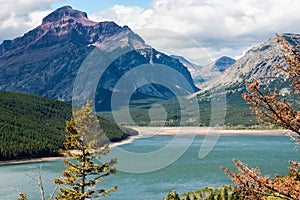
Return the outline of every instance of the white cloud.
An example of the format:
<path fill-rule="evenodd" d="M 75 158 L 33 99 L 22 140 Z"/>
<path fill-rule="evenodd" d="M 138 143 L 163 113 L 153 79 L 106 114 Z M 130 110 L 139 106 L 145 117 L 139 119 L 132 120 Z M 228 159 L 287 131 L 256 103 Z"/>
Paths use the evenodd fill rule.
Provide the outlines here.
<path fill-rule="evenodd" d="M 89 18 L 95 21 L 113 21 L 119 24 L 120 25 L 127 25 L 130 27 L 134 27 L 136 28 L 141 27 L 145 24 L 147 24 L 149 19 L 150 19 L 152 14 L 152 10 L 145 10 L 142 8 L 136 6 L 134 7 L 127 6 L 121 5 L 116 5 L 106 10 L 102 11 L 98 13 L 92 14 Z"/>
<path fill-rule="evenodd" d="M 300 33 L 300 14 L 299 9 L 300 5 L 300 1 L 294 0 L 232 0 L 154 0 L 149 9 L 144 9 L 137 7 L 132 7 L 117 5 L 104 11 L 94 14 L 92 18 L 99 21 L 106 20 L 112 20 L 121 25 L 127 25 L 134 30 L 142 28 L 162 28 L 174 31 L 188 36 L 194 39 L 207 49 L 213 59 L 223 55 L 227 55 L 235 57 L 239 55 L 250 46 L 256 45 L 266 40 L 277 33 L 288 32 Z"/>
<path fill-rule="evenodd" d="M 205 48 L 211 58 L 215 59 L 223 55 L 235 57 L 241 56 L 243 52 L 251 46 L 257 45 L 278 33 L 289 32 L 300 33 L 300 13 L 298 9 L 300 6 L 300 1 L 296 0 L 224 0 L 154 0 L 148 9 L 146 9 L 136 6 L 132 6 L 116 5 L 108 9 L 91 15 L 90 18 L 95 21 L 114 21 L 121 25 L 127 25 L 135 31 L 145 28 L 161 28 L 173 31 L 194 39 L 200 46 Z M 64 0 L 22 0 L 8 1 L 0 0 L 0 42 L 5 39 L 12 39 L 23 34 L 29 30 L 41 24 L 42 18 L 53 10 L 51 6 L 56 2 Z M 185 41 L 179 40 L 175 42 L 174 38 L 168 41 L 166 38 L 158 38 L 156 33 L 150 31 L 147 42 L 151 43 L 156 39 L 161 49 L 167 49 L 174 52 L 192 52 L 187 57 L 196 62 L 201 62 L 202 57 L 198 56 L 194 46 L 188 46 Z"/>
<path fill-rule="evenodd" d="M 41 24 L 43 18 L 52 11 L 51 6 L 56 0 L 13 0 L 15 1 L 0 0 L 0 41 L 7 39 L 12 39 L 18 36 L 22 35 L 29 30 Z"/>

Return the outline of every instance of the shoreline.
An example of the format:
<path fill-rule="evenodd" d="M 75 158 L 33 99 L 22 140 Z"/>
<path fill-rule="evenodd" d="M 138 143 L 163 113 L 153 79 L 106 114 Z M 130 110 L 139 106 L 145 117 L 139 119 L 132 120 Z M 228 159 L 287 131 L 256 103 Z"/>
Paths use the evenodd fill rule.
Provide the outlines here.
<path fill-rule="evenodd" d="M 139 136 L 143 136 L 162 135 L 206 135 L 210 134 L 231 135 L 285 135 L 291 133 L 289 130 L 282 129 L 262 130 L 245 129 L 241 130 L 226 130 L 228 129 L 223 130 L 221 127 L 220 129 L 205 127 L 128 127 L 135 130 L 139 132 Z"/>
<path fill-rule="evenodd" d="M 138 131 L 138 135 L 133 136 L 129 136 L 129 137 L 121 141 L 108 144 L 110 148 L 112 148 L 126 144 L 130 143 L 136 139 L 143 137 L 150 137 L 156 135 L 206 135 L 210 134 L 231 135 L 277 135 L 275 136 L 286 135 L 292 132 L 285 130 L 278 129 L 272 130 L 228 130 L 216 129 L 205 127 L 137 127 L 129 126 L 128 128 L 134 129 L 134 130 Z M 0 167 L 2 166 L 22 164 L 41 162 L 62 161 L 68 158 L 64 156 L 60 156 L 58 157 L 48 157 L 28 159 L 14 160 L 4 161 L 0 161 Z"/>
<path fill-rule="evenodd" d="M 12 165 L 23 164 L 32 163 L 47 162 L 58 161 L 62 160 L 62 161 L 66 159 L 68 157 L 62 156 L 58 156 L 56 157 L 48 157 L 36 158 L 28 159 L 12 160 L 4 161 L 0 161 L 0 167 L 3 166 Z"/>

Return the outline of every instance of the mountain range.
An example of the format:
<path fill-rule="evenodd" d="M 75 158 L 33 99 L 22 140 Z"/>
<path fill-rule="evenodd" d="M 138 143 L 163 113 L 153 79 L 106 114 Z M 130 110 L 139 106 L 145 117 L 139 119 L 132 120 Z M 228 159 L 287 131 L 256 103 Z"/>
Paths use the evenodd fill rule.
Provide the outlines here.
<path fill-rule="evenodd" d="M 198 88 L 202 88 L 208 82 L 209 82 L 214 79 L 219 77 L 220 75 L 224 73 L 226 69 L 230 68 L 236 61 L 233 59 L 227 56 L 223 56 L 216 60 L 206 66 L 201 66 L 191 62 L 184 58 L 184 57 L 176 55 L 172 55 L 172 57 L 177 59 L 186 67 L 187 67 L 190 72 L 192 77 L 195 84 Z"/>
<path fill-rule="evenodd" d="M 145 65 L 149 65 L 148 68 L 155 64 L 168 66 L 187 80 L 188 86 L 182 84 L 175 76 L 171 76 L 167 73 L 163 75 L 162 71 L 155 73 L 166 76 L 160 78 L 165 79 L 173 83 L 172 88 L 168 89 L 161 85 L 153 83 L 152 77 L 142 72 L 138 73 L 134 78 L 137 80 L 126 80 L 131 88 L 137 88 L 136 84 L 140 82 L 148 84 L 138 88 L 133 95 L 137 98 L 158 98 L 167 99 L 175 97 L 173 90 L 177 91 L 181 94 L 190 94 L 199 90 L 194 84 L 188 69 L 177 60 L 145 44 L 142 38 L 137 35 L 126 26 L 122 27 L 113 22 L 94 22 L 89 20 L 86 13 L 72 9 L 69 5 L 56 10 L 44 18 L 41 25 L 30 31 L 22 36 L 12 40 L 5 40 L 0 46 L 0 89 L 3 90 L 34 94 L 41 96 L 70 102 L 72 98 L 73 87 L 80 68 L 89 55 L 97 48 L 99 58 L 92 65 L 99 65 L 108 56 L 101 57 L 101 55 L 113 55 L 121 52 L 125 53 L 114 59 L 105 70 L 104 75 L 97 86 L 96 97 L 98 104 L 98 108 L 105 110 L 110 108 L 110 97 L 117 82 L 127 72 L 138 66 Z M 124 87 L 120 91 L 116 91 L 122 100 L 122 93 L 128 93 Z M 98 81 L 97 76 L 96 79 L 90 78 L 86 80 L 85 85 L 89 85 L 89 82 L 93 82 Z M 95 73 L 102 70 L 94 67 Z"/>
<path fill-rule="evenodd" d="M 215 88 L 222 87 L 226 88 L 227 93 L 236 93 L 245 92 L 246 90 L 245 80 L 252 81 L 255 79 L 259 82 L 263 89 L 273 88 L 276 87 L 281 90 L 286 91 L 288 86 L 287 85 L 287 74 L 276 68 L 276 64 L 284 65 L 282 46 L 278 41 L 277 36 L 274 36 L 267 41 L 260 45 L 256 47 L 251 48 L 244 56 L 239 59 L 233 64 L 218 78 L 213 80 L 208 83 L 206 88 L 202 88 L 203 90 L 199 92 L 200 95 L 206 91 L 211 90 Z M 293 47 L 300 44 L 300 34 L 285 33 L 280 35 Z"/>
<path fill-rule="evenodd" d="M 146 44 L 144 40 L 127 26 L 120 26 L 113 22 L 94 22 L 89 20 L 86 13 L 73 9 L 69 6 L 64 6 L 54 11 L 42 20 L 42 24 L 20 37 L 10 40 L 5 40 L 0 46 L 0 90 L 13 91 L 32 94 L 68 102 L 74 101 L 74 90 L 76 94 L 75 97 L 86 99 L 91 97 L 90 90 L 94 93 L 95 103 L 98 111 L 108 111 L 112 109 L 111 101 L 113 93 L 119 100 L 117 108 L 121 108 L 132 100 L 150 99 L 171 100 L 175 97 L 196 94 L 201 104 L 210 96 L 209 92 L 221 87 L 225 88 L 228 104 L 228 109 L 233 108 L 238 101 L 242 108 L 247 104 L 241 99 L 241 94 L 246 91 L 245 81 L 256 79 L 266 88 L 275 86 L 288 93 L 288 86 L 277 81 L 280 80 L 284 81 L 288 78 L 275 67 L 275 63 L 283 63 L 281 47 L 275 36 L 264 43 L 247 51 L 245 55 L 237 60 L 224 56 L 206 66 L 199 66 L 178 55 L 167 55 Z M 281 35 L 293 46 L 300 43 L 300 35 L 288 33 Z M 238 108 L 232 115 L 242 112 L 246 115 L 250 113 Z M 79 88 L 74 88 L 79 79 Z M 181 76 L 175 76 L 168 72 L 173 72 Z M 121 87 L 116 88 L 121 80 Z M 159 84 L 157 78 L 163 81 Z M 88 73 L 88 77 L 81 76 Z M 128 100 L 128 94 L 132 95 Z"/>

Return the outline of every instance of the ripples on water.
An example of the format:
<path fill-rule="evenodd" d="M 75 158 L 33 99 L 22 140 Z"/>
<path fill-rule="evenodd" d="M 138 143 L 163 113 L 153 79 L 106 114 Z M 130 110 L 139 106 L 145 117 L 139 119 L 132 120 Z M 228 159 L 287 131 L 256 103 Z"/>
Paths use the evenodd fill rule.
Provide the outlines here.
<path fill-rule="evenodd" d="M 103 199 L 118 200 L 163 199 L 166 193 L 175 189 L 181 193 L 187 191 L 195 190 L 207 186 L 220 186 L 224 184 L 230 184 L 230 181 L 220 168 L 220 166 L 228 167 L 234 169 L 232 158 L 239 159 L 254 167 L 259 166 L 264 174 L 272 174 L 276 173 L 283 174 L 287 174 L 288 160 L 300 160 L 300 152 L 295 149 L 295 144 L 286 136 L 254 135 L 228 135 L 220 137 L 217 144 L 211 153 L 203 159 L 198 158 L 199 149 L 203 141 L 204 136 L 197 136 L 190 148 L 186 151 L 182 157 L 168 167 L 155 172 L 140 174 L 133 174 L 120 172 L 107 178 L 100 187 L 105 188 L 116 185 L 118 186 L 118 191 Z M 0 200 L 6 200 L 17 199 L 18 192 L 27 192 L 29 199 L 39 199 L 39 192 L 38 187 L 25 174 L 33 174 L 36 170 L 38 166 L 42 165 L 42 173 L 46 194 L 50 194 L 54 188 L 53 179 L 61 174 L 64 169 L 63 161 L 57 161 L 53 162 L 35 163 L 6 166 L 0 166 Z M 148 152 L 159 149 L 170 142 L 173 136 L 152 136 L 154 137 L 141 138 L 121 147 L 127 150 L 134 152 Z"/>

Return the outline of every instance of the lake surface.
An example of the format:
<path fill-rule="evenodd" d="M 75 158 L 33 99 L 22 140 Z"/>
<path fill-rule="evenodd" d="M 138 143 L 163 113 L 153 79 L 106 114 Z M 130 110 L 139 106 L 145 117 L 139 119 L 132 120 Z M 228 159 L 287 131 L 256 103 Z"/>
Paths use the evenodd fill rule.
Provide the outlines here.
<path fill-rule="evenodd" d="M 99 188 L 106 188 L 116 185 L 118 186 L 118 191 L 102 199 L 113 200 L 163 199 L 166 193 L 175 189 L 180 193 L 195 190 L 207 186 L 218 186 L 231 183 L 228 177 L 220 170 L 220 166 L 228 167 L 233 170 L 235 169 L 231 158 L 239 159 L 253 167 L 259 166 L 263 174 L 267 174 L 271 175 L 275 173 L 282 174 L 287 174 L 288 160 L 300 160 L 300 151 L 296 149 L 295 143 L 287 136 L 265 135 L 225 135 L 220 137 L 214 148 L 205 158 L 201 159 L 198 157 L 198 153 L 205 136 L 197 136 L 188 150 L 176 161 L 167 167 L 154 172 L 137 174 L 120 172 L 103 180 Z M 42 166 L 42 173 L 46 194 L 51 194 L 54 188 L 53 179 L 59 176 L 64 169 L 64 165 L 62 161 L 24 164 L 5 166 L 0 166 L 0 200 L 7 200 L 17 199 L 18 192 L 26 192 L 31 200 L 39 199 L 39 192 L 38 188 L 35 184 L 26 174 L 32 174 L 37 173 L 38 166 Z M 134 152 L 145 152 L 159 149 L 167 143 L 172 140 L 173 136 L 154 136 L 142 138 L 135 140 L 131 143 L 123 145 L 122 148 Z"/>

